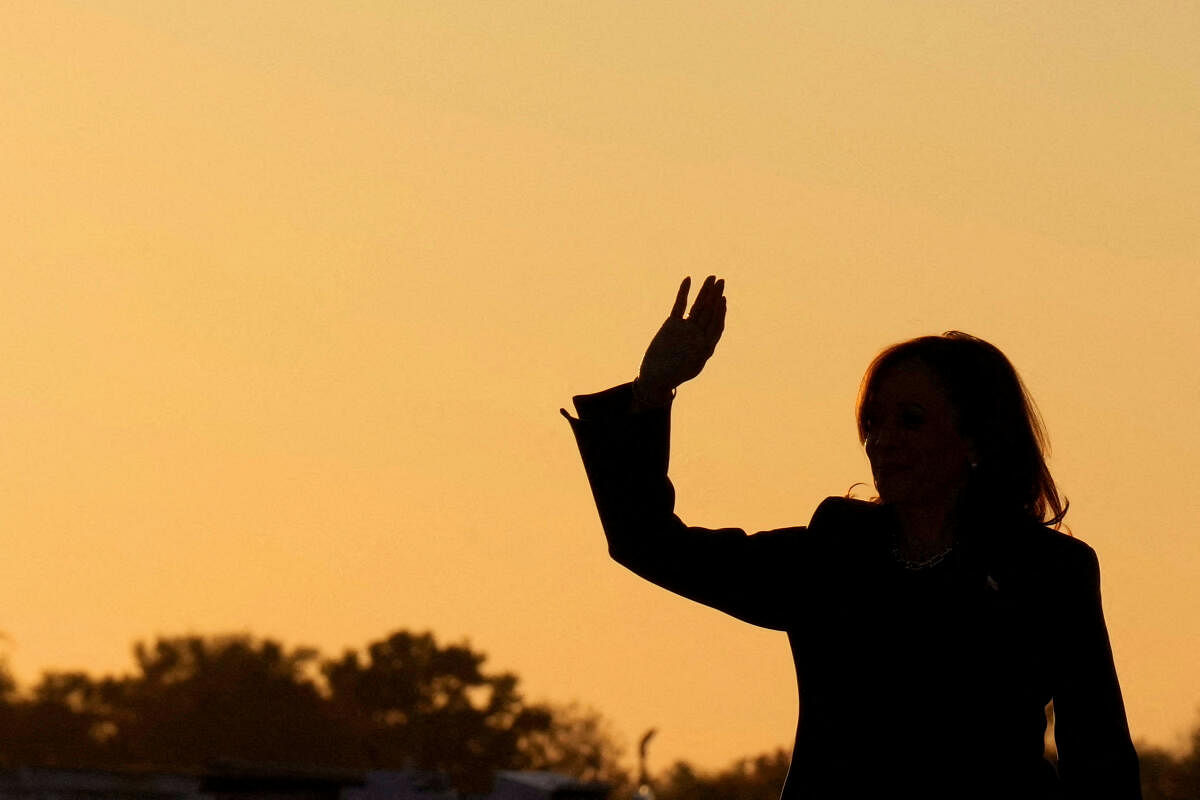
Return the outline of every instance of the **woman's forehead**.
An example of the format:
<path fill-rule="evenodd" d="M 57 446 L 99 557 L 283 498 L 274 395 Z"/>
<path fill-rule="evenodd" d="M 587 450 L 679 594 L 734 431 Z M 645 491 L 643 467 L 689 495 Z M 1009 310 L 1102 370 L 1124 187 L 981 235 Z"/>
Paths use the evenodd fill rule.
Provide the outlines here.
<path fill-rule="evenodd" d="M 880 403 L 889 405 L 894 404 L 913 403 L 928 407 L 948 406 L 949 402 L 946 392 L 940 381 L 932 370 L 922 362 L 909 359 L 887 366 L 873 377 L 870 404 Z"/>

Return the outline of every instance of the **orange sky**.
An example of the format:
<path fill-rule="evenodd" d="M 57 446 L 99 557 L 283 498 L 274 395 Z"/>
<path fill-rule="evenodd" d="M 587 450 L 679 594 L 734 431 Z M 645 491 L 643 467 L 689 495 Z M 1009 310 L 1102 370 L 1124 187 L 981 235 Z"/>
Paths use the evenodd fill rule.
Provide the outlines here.
<path fill-rule="evenodd" d="M 758 529 L 805 522 L 820 500 L 870 476 L 854 434 L 852 406 L 861 370 L 886 343 L 955 327 L 992 340 L 1013 359 L 1041 406 L 1055 447 L 1051 467 L 1072 503 L 1070 526 L 1100 553 L 1109 625 L 1134 737 L 1171 748 L 1200 720 L 1200 506 L 1192 491 L 1200 434 L 1200 225 L 1200 11 L 1186 3 L 723 3 L 290 3 L 41 2 L 7 9 L 0 61 L 0 236 L 4 252 L 0 283 L 0 490 L 8 537 L 0 587 L 8 660 L 26 683 L 46 667 L 126 671 L 132 641 L 159 633 L 250 631 L 334 653 L 402 627 L 472 640 L 494 667 L 518 671 L 531 699 L 580 700 L 606 713 L 631 747 L 645 727 L 658 726 L 651 768 L 685 757 L 710 768 L 790 741 L 796 713 L 794 679 L 783 634 L 754 629 L 648 585 L 610 562 L 569 428 L 556 410 L 572 397 L 630 379 L 682 276 L 724 275 L 730 305 L 725 337 L 709 369 L 676 400 L 673 466 L 681 517 L 694 524 Z"/>

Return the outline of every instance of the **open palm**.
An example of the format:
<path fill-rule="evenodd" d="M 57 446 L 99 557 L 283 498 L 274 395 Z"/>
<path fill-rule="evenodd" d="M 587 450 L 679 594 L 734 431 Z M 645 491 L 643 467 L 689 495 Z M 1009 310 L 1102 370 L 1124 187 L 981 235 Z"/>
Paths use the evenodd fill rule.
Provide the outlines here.
<path fill-rule="evenodd" d="M 669 316 L 652 339 L 643 359 L 638 378 L 639 384 L 654 392 L 669 392 L 684 382 L 697 376 L 713 353 L 723 331 L 726 312 L 726 299 L 723 294 L 724 281 L 709 275 L 702 284 L 686 319 L 684 315 L 690 284 L 690 276 L 683 279 Z"/>

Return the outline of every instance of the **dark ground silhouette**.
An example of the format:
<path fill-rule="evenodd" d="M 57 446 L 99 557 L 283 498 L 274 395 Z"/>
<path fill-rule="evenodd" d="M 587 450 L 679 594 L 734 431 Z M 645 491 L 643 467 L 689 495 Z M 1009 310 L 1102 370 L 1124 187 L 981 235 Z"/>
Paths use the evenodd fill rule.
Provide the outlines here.
<path fill-rule="evenodd" d="M 327 659 L 311 648 L 287 649 L 275 641 L 242 635 L 165 637 L 135 647 L 136 671 L 128 675 L 95 677 L 81 671 L 48 673 L 27 692 L 20 692 L 5 670 L 0 669 L 0 766 L 195 769 L 224 760 L 255 763 L 372 769 L 416 768 L 444 773 L 459 787 L 479 792 L 489 787 L 496 769 L 552 769 L 590 780 L 623 781 L 618 750 L 598 713 L 576 707 L 527 703 L 513 673 L 489 673 L 482 668 L 486 657 L 466 644 L 439 646 L 432 634 L 399 631 L 360 650 Z"/>

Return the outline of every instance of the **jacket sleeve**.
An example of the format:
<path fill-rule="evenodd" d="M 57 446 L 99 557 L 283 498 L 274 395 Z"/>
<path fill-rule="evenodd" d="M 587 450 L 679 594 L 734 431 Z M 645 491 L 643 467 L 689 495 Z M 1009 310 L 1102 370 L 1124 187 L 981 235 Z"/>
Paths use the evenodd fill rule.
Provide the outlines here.
<path fill-rule="evenodd" d="M 668 590 L 762 627 L 785 630 L 796 586 L 803 582 L 797 560 L 805 538 L 805 528 L 789 528 L 752 534 L 736 528 L 710 529 L 685 525 L 674 512 L 674 488 L 668 478 L 670 407 L 633 411 L 631 384 L 624 384 L 605 391 L 573 398 L 579 419 L 562 410 L 575 436 L 612 557 L 635 573 Z"/>
<path fill-rule="evenodd" d="M 1071 555 L 1070 579 L 1063 582 L 1064 595 L 1060 599 L 1060 645 L 1059 668 L 1054 691 L 1055 737 L 1064 792 L 1066 798 L 1110 798 L 1124 800 L 1141 798 L 1138 760 L 1131 739 L 1101 603 L 1099 566 L 1095 551 L 1079 542 L 1082 546 Z"/>

